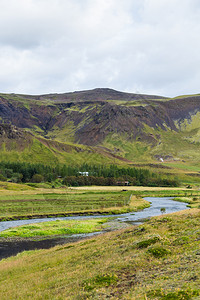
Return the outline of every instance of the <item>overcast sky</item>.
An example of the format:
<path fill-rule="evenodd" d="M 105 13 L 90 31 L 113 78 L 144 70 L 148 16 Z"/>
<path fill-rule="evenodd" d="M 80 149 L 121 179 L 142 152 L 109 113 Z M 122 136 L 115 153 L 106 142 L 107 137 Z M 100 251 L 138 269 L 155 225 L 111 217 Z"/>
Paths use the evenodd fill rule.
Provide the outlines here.
<path fill-rule="evenodd" d="M 31 94 L 58 93 L 79 90 L 92 89 L 98 87 L 107 87 L 122 91 L 137 93 L 157 94 L 171 97 L 182 94 L 200 93 L 200 0 L 194 0 L 43 0 L 0 0 L 0 92 L 26 93 Z"/>

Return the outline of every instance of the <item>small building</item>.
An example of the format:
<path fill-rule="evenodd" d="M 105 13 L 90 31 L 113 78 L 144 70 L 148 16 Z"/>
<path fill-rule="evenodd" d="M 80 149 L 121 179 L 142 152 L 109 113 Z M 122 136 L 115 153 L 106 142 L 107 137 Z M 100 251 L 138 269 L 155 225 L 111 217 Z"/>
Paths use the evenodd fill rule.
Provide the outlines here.
<path fill-rule="evenodd" d="M 129 185 L 129 181 L 117 181 L 117 185 L 122 186 L 128 186 Z"/>
<path fill-rule="evenodd" d="M 89 172 L 79 172 L 80 175 L 85 176 L 89 176 Z"/>

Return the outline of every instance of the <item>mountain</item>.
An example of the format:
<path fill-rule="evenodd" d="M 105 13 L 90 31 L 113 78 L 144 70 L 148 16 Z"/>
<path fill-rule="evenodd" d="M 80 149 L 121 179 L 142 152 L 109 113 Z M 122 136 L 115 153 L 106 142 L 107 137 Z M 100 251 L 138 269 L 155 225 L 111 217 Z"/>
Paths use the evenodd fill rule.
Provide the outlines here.
<path fill-rule="evenodd" d="M 38 95 L 0 94 L 0 118 L 2 125 L 10 124 L 19 128 L 19 135 L 22 129 L 28 139 L 45 147 L 59 160 L 63 163 L 69 152 L 76 162 L 75 156 L 80 157 L 80 153 L 85 153 L 80 160 L 88 159 L 93 154 L 97 157 L 101 157 L 100 162 L 106 158 L 106 162 L 142 164 L 154 164 L 162 162 L 170 167 L 180 164 L 180 168 L 189 172 L 198 171 L 200 164 L 199 148 L 200 136 L 200 95 L 190 95 L 173 98 L 151 95 L 144 95 L 120 92 L 110 89 L 96 89 L 92 90 L 60 94 Z M 10 149 L 10 142 L 5 142 L 0 134 L 0 144 L 5 153 Z M 60 150 L 66 148 L 60 158 Z M 24 142 L 26 146 L 30 148 L 29 142 Z M 16 151 L 21 150 L 16 145 Z"/>

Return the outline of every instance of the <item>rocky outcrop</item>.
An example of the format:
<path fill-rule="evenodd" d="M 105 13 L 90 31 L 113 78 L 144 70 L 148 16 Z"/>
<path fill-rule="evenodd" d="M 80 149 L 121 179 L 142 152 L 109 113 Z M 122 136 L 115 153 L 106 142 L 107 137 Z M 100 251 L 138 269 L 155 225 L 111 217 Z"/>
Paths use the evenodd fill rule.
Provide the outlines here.
<path fill-rule="evenodd" d="M 14 125 L 6 124 L 0 124 L 0 138 L 15 139 L 23 138 L 25 137 L 25 133 L 21 130 L 15 126 Z"/>

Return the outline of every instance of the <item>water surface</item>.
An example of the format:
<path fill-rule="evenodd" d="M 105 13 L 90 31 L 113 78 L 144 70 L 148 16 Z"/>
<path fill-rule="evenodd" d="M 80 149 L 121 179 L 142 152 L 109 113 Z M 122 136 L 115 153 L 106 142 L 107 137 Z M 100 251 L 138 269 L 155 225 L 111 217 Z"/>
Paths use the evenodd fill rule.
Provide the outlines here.
<path fill-rule="evenodd" d="M 123 222 L 141 222 L 141 219 L 144 219 L 149 218 L 155 216 L 161 215 L 161 208 L 165 208 L 165 213 L 171 213 L 182 210 L 186 209 L 188 204 L 182 202 L 174 201 L 172 197 L 146 197 L 144 199 L 150 202 L 151 206 L 141 211 L 123 214 L 118 215 L 114 215 L 114 217 L 116 217 L 118 221 Z M 80 220 L 85 219 L 98 218 L 109 217 L 109 215 L 99 215 L 97 216 L 82 216 L 62 217 L 50 218 L 30 219 L 26 220 L 6 221 L 0 222 L 0 232 L 9 228 L 10 228 L 22 225 L 42 222 L 58 220 Z"/>

